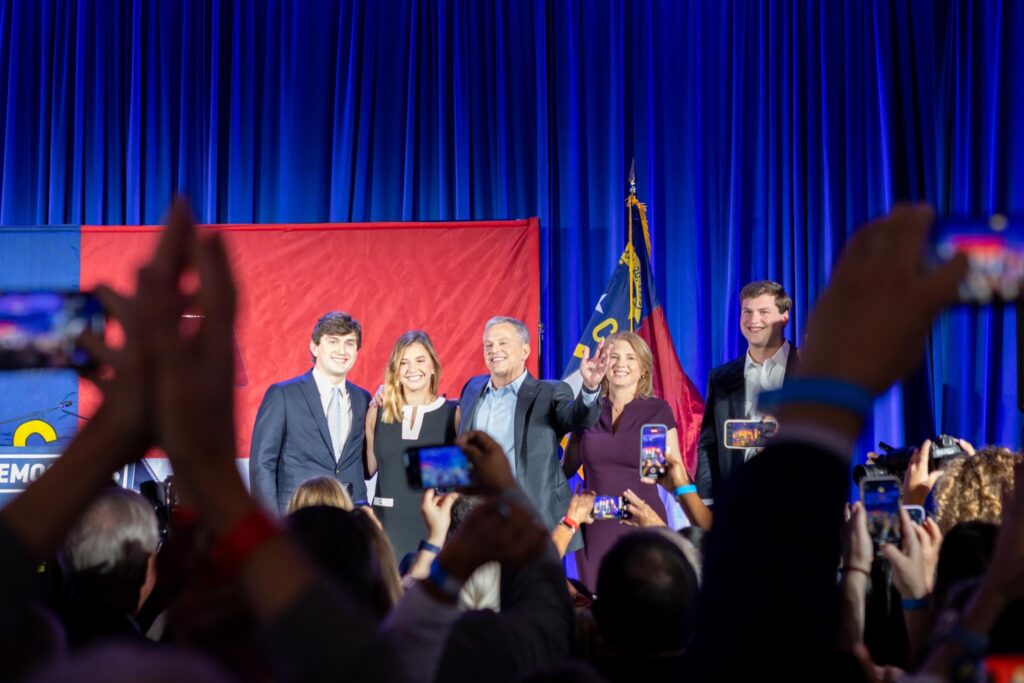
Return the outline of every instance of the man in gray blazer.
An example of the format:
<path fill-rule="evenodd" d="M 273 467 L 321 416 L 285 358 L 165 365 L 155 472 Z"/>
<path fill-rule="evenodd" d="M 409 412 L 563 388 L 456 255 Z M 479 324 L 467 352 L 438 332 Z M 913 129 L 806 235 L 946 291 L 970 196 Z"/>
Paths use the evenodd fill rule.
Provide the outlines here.
<path fill-rule="evenodd" d="M 366 500 L 364 475 L 365 445 L 365 418 L 370 397 L 365 390 L 347 381 L 347 375 L 355 363 L 362 341 L 360 324 L 345 312 L 330 312 L 320 318 L 313 330 L 309 347 L 315 367 L 301 376 L 269 386 L 255 419 L 250 454 L 250 480 L 252 492 L 271 510 L 284 514 L 293 491 L 305 480 L 320 476 L 334 477 L 349 487 L 353 500 Z"/>
<path fill-rule="evenodd" d="M 475 429 L 485 432 L 502 446 L 517 481 L 539 512 L 548 529 L 553 529 L 566 512 L 572 494 L 559 464 L 558 445 L 562 435 L 594 425 L 599 417 L 599 388 L 609 363 L 602 343 L 591 358 L 588 350 L 579 365 L 584 387 L 578 399 L 564 381 L 538 381 L 524 367 L 530 352 L 530 334 L 525 324 L 513 318 L 495 317 L 486 323 L 483 338 L 484 360 L 490 374 L 477 376 L 469 380 L 462 391 L 460 433 Z M 582 540 L 577 533 L 567 550 L 572 551 L 582 547 Z"/>

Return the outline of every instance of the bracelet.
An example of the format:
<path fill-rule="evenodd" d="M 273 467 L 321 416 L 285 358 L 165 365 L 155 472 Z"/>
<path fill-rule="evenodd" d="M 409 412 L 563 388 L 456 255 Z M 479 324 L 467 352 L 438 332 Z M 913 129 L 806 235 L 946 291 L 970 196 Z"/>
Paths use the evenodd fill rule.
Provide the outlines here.
<path fill-rule="evenodd" d="M 800 378 L 787 381 L 779 390 L 762 392 L 758 399 L 758 408 L 777 406 L 789 403 L 817 403 L 841 408 L 863 415 L 870 411 L 874 403 L 874 397 L 867 389 L 846 381 L 826 378 Z"/>
<path fill-rule="evenodd" d="M 441 566 L 439 558 L 435 558 L 431 565 L 428 580 L 439 590 L 445 595 L 453 600 L 457 598 L 462 587 L 463 583 L 447 574 Z"/>
<path fill-rule="evenodd" d="M 689 493 L 697 493 L 697 486 L 691 483 L 691 484 L 682 485 L 675 488 L 673 492 L 674 497 L 678 498 L 679 497 Z"/>
<path fill-rule="evenodd" d="M 418 551 L 424 551 L 432 553 L 437 554 L 441 551 L 441 547 L 430 543 L 426 540 L 421 540 L 418 547 Z"/>
<path fill-rule="evenodd" d="M 871 575 L 870 571 L 859 567 L 848 566 L 844 566 L 839 570 L 842 572 L 855 572 L 863 574 L 870 579 Z"/>
<path fill-rule="evenodd" d="M 240 570 L 256 551 L 268 541 L 279 535 L 280 529 L 263 510 L 253 507 L 229 530 L 219 538 L 209 555 L 212 564 L 225 575 L 233 576 Z"/>
<path fill-rule="evenodd" d="M 922 598 L 917 599 L 911 598 L 902 598 L 901 604 L 904 611 L 916 611 L 924 609 L 928 606 L 928 598 Z"/>
<path fill-rule="evenodd" d="M 579 529 L 579 524 L 572 519 L 566 514 L 559 522 L 571 530 L 571 531 L 575 532 Z"/>

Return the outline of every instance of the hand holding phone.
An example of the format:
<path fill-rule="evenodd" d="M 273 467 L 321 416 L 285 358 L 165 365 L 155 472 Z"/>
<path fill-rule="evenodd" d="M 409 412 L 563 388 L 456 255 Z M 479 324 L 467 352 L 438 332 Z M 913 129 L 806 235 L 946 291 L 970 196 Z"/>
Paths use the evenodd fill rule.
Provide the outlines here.
<path fill-rule="evenodd" d="M 968 259 L 968 271 L 959 289 L 960 298 L 964 303 L 985 304 L 994 299 L 1014 301 L 1020 298 L 1021 287 L 1024 283 L 1024 218 L 995 214 L 991 216 L 956 216 L 939 220 L 933 228 L 931 235 L 934 262 L 942 263 L 952 259 L 957 253 L 963 253 Z"/>
<path fill-rule="evenodd" d="M 640 458 L 640 476 L 643 481 L 654 482 L 661 478 L 666 473 L 667 427 L 663 424 L 644 424 L 641 429 Z"/>

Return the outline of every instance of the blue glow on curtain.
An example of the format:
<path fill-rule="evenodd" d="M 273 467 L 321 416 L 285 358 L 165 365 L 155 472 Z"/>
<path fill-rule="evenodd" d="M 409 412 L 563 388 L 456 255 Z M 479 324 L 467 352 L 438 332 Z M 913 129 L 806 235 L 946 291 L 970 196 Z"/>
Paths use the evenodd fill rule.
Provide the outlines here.
<path fill-rule="evenodd" d="M 1019 124 L 1024 68 L 1024 8 L 1019 2 L 948 0 L 774 2 L 378 0 L 374 2 L 114 1 L 41 0 L 0 4 L 0 224 L 156 223 L 174 191 L 186 192 L 206 222 L 446 220 L 540 216 L 542 225 L 543 368 L 552 377 L 562 368 L 622 248 L 627 170 L 635 156 L 641 197 L 649 206 L 657 283 L 684 369 L 702 386 L 710 368 L 742 352 L 736 297 L 745 281 L 770 277 L 784 283 L 796 300 L 790 337 L 799 340 L 807 314 L 850 230 L 904 198 L 932 200 L 942 212 L 1024 211 L 1024 142 Z M 922 372 L 880 400 L 864 442 L 917 440 L 938 428 L 980 442 L 1018 443 L 1021 422 L 1015 408 L 1014 312 L 983 308 L 951 312 L 937 325 Z"/>

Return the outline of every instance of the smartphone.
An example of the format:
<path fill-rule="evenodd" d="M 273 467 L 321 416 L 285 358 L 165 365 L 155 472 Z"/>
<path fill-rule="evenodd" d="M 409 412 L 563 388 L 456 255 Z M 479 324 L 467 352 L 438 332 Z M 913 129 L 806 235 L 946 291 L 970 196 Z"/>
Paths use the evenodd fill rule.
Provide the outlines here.
<path fill-rule="evenodd" d="M 597 496 L 594 501 L 593 518 L 596 520 L 627 519 L 631 516 L 626 503 L 621 496 Z"/>
<path fill-rule="evenodd" d="M 773 420 L 753 420 L 732 419 L 724 421 L 724 436 L 723 440 L 727 448 L 737 449 L 756 448 L 764 447 L 771 436 L 777 431 L 778 423 Z"/>
<path fill-rule="evenodd" d="M 860 482 L 861 497 L 867 517 L 868 530 L 877 549 L 882 543 L 900 544 L 900 507 L 901 483 L 898 478 L 891 476 L 877 476 L 875 477 L 866 477 Z"/>
<path fill-rule="evenodd" d="M 641 429 L 640 460 L 640 475 L 641 479 L 656 480 L 665 475 L 666 467 L 667 437 L 667 427 L 663 424 L 644 424 Z"/>
<path fill-rule="evenodd" d="M 52 368 L 68 368 L 83 370 L 94 367 L 95 363 L 88 352 L 76 344 L 80 335 L 88 330 L 102 338 L 106 319 L 102 306 L 96 297 L 87 292 L 38 292 L 0 292 L 0 370 Z"/>
<path fill-rule="evenodd" d="M 914 524 L 923 525 L 927 516 L 924 507 L 919 505 L 903 505 L 902 507 L 907 513 L 910 519 Z"/>
<path fill-rule="evenodd" d="M 1024 283 L 1024 217 L 1010 217 L 999 214 L 989 216 L 960 216 L 941 219 L 933 227 L 931 235 L 933 262 L 940 263 L 950 260 L 958 253 L 964 253 L 969 261 L 968 272 L 960 286 L 959 296 L 963 303 L 984 304 L 993 300 L 1014 301 L 1020 298 L 1021 287 Z"/>
<path fill-rule="evenodd" d="M 403 454 L 407 480 L 411 489 L 420 490 L 431 488 L 440 489 L 460 488 L 470 486 L 473 482 L 473 468 L 462 449 L 455 445 L 445 444 L 408 449 Z"/>

